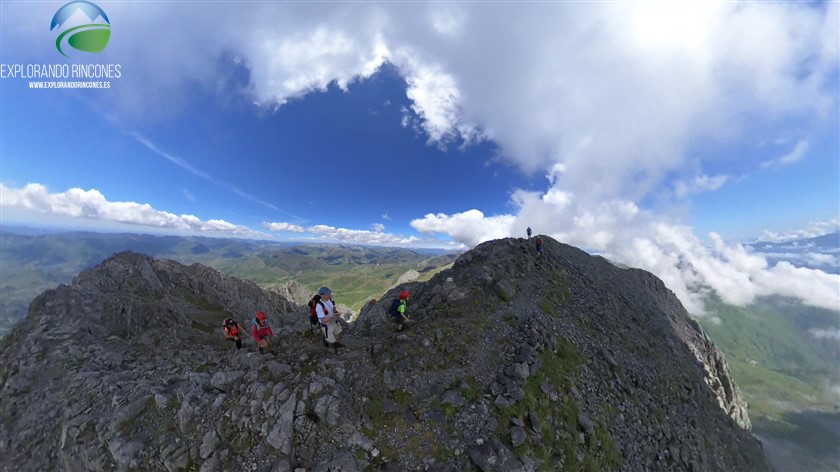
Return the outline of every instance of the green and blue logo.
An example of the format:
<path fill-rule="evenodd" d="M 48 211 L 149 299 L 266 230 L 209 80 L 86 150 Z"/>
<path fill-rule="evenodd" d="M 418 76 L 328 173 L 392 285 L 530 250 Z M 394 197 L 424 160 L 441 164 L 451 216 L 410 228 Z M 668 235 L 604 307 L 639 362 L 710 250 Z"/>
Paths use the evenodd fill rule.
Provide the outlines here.
<path fill-rule="evenodd" d="M 78 12 L 88 19 L 91 23 L 74 26 L 62 32 L 56 39 L 56 49 L 66 57 L 70 57 L 62 50 L 64 38 L 68 39 L 65 44 L 77 50 L 92 53 L 98 53 L 104 50 L 110 40 L 110 22 L 106 14 L 99 6 L 87 1 L 80 0 L 70 2 L 59 8 L 52 19 L 50 31 L 60 28 Z M 105 23 L 93 23 L 97 18 L 101 18 Z"/>

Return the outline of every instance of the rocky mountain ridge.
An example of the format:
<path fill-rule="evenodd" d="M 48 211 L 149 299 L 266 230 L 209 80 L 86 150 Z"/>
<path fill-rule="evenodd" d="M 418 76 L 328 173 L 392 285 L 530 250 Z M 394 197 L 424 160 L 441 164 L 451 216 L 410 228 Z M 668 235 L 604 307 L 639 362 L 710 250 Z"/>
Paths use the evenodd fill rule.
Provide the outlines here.
<path fill-rule="evenodd" d="M 769 470 L 758 442 L 743 428 L 749 426 L 745 404 L 728 373 L 726 361 L 660 280 L 642 270 L 617 268 L 607 261 L 544 237 L 546 255 L 535 257 L 529 240 L 509 239 L 487 242 L 460 256 L 453 267 L 427 281 L 400 285 L 363 310 L 347 331 L 342 350 L 325 350 L 308 324 L 306 308 L 274 293 L 200 265 L 187 266 L 132 253 L 118 254 L 76 277 L 71 285 L 45 292 L 32 303 L 26 320 L 0 343 L 0 446 L 3 470 L 298 470 Z M 276 353 L 259 355 L 250 340 L 240 352 L 221 338 L 221 320 L 231 315 L 248 327 L 254 310 L 265 310 L 278 333 Z M 409 330 L 398 334 L 384 313 L 390 300 L 402 289 L 411 290 Z"/>

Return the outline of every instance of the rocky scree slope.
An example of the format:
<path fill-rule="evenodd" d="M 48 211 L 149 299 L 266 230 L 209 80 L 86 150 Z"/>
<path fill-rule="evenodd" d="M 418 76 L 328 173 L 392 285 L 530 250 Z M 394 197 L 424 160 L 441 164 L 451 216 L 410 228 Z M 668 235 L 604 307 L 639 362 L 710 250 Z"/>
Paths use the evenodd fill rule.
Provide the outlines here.
<path fill-rule="evenodd" d="M 720 354 L 661 281 L 645 271 L 617 268 L 606 261 L 544 237 L 546 255 L 534 258 L 531 242 L 514 238 L 488 242 L 462 255 L 452 269 L 439 273 L 429 281 L 398 286 L 362 310 L 358 322 L 347 326 L 343 350 L 325 350 L 309 327 L 305 308 L 271 292 L 196 264 L 188 267 L 131 253 L 118 254 L 78 276 L 71 285 L 46 292 L 32 303 L 27 319 L 0 344 L 0 470 L 316 470 L 769 470 L 758 442 L 749 435 L 745 406 Z M 250 341 L 241 352 L 221 339 L 220 321 L 231 315 L 247 326 L 255 309 L 265 310 L 278 333 L 277 354 L 258 355 Z M 384 312 L 391 299 L 405 287 L 412 292 L 408 310 L 414 320 L 406 331 L 398 334 Z"/>

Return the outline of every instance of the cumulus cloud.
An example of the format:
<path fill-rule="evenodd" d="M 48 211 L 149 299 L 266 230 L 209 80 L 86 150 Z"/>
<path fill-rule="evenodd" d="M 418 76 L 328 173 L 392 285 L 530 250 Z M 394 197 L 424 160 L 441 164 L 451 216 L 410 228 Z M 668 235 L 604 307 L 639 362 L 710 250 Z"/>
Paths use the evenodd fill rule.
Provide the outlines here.
<path fill-rule="evenodd" d="M 286 231 L 298 233 L 301 233 L 306 231 L 302 226 L 285 222 L 263 222 L 262 225 L 272 231 Z"/>
<path fill-rule="evenodd" d="M 819 252 L 806 252 L 802 253 L 792 252 L 775 252 L 761 251 L 762 255 L 768 258 L 787 261 L 799 265 L 811 267 L 823 267 L 829 269 L 833 269 L 836 273 L 840 268 L 840 257 L 834 254 Z M 834 252 L 840 253 L 840 248 L 835 248 Z"/>
<path fill-rule="evenodd" d="M 840 218 L 836 219 L 823 221 L 812 221 L 804 229 L 790 231 L 782 233 L 766 230 L 762 231 L 762 235 L 759 239 L 760 242 L 785 242 L 800 239 L 805 239 L 817 237 L 835 232 L 840 231 Z"/>
<path fill-rule="evenodd" d="M 512 228 L 515 218 L 510 215 L 487 217 L 480 211 L 475 209 L 453 215 L 437 214 L 428 214 L 423 218 L 412 220 L 410 224 L 418 231 L 426 233 L 445 233 L 462 243 L 473 246 L 482 242 L 507 236 L 511 233 Z"/>
<path fill-rule="evenodd" d="M 363 230 L 358 230 L 342 228 L 337 228 L 325 225 L 316 225 L 307 229 L 309 232 L 320 235 L 323 240 L 333 242 L 355 243 L 360 244 L 383 245 L 410 245 L 421 241 L 414 236 L 408 237 L 380 232 Z"/>
<path fill-rule="evenodd" d="M 451 249 L 460 247 L 460 244 L 449 241 L 443 241 L 428 239 L 422 239 L 415 236 L 404 236 L 384 232 L 384 225 L 378 224 L 373 224 L 373 231 L 342 228 L 322 224 L 310 226 L 305 228 L 299 225 L 282 222 L 264 222 L 263 226 L 273 231 L 290 231 L 298 233 L 309 233 L 317 240 L 325 242 L 359 244 L 387 246 L 411 246 L 445 248 Z"/>
<path fill-rule="evenodd" d="M 181 231 L 216 233 L 253 237 L 263 237 L 267 235 L 220 219 L 201 220 L 197 216 L 185 214 L 179 215 L 155 209 L 151 205 L 132 202 L 109 202 L 102 193 L 95 189 L 86 190 L 78 188 L 72 188 L 64 192 L 52 193 L 43 185 L 34 183 L 28 184 L 22 188 L 10 188 L 0 182 L 0 208 L 20 208 L 46 215 L 65 216 L 76 218 L 120 223 Z"/>

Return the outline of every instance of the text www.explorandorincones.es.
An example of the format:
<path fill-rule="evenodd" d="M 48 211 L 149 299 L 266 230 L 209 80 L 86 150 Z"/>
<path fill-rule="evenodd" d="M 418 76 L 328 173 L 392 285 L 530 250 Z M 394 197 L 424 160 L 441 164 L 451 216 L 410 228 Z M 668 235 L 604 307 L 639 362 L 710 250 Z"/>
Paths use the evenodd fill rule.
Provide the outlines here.
<path fill-rule="evenodd" d="M 107 81 L 29 81 L 29 89 L 106 89 L 111 87 L 111 82 Z"/>

